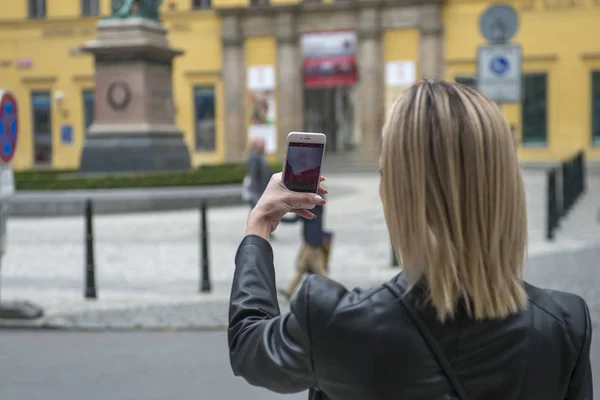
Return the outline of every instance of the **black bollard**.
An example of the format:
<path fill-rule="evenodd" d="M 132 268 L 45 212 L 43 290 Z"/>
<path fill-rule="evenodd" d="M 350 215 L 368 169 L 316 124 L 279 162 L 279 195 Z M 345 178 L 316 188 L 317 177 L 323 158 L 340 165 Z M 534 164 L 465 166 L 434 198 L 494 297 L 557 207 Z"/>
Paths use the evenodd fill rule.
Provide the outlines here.
<path fill-rule="evenodd" d="M 558 211 L 556 195 L 556 169 L 552 168 L 548 173 L 547 192 L 547 227 L 546 238 L 550 241 L 554 240 L 554 232 L 558 224 L 559 213 Z"/>
<path fill-rule="evenodd" d="M 564 161 L 561 166 L 561 177 L 562 199 L 562 205 L 560 217 L 561 218 L 565 217 L 569 211 L 571 206 L 571 184 L 572 180 L 570 174 L 570 166 L 568 161 Z"/>
<path fill-rule="evenodd" d="M 585 170 L 584 161 L 584 155 L 583 150 L 577 154 L 575 160 L 576 178 L 577 186 L 576 191 L 577 189 L 577 198 L 579 199 L 585 190 L 585 177 L 584 168 Z"/>
<path fill-rule="evenodd" d="M 209 271 L 208 237 L 207 226 L 207 220 L 206 203 L 202 201 L 200 211 L 201 224 L 200 229 L 201 249 L 200 259 L 201 265 L 201 283 L 200 288 L 201 292 L 211 292 L 211 285 Z"/>
<path fill-rule="evenodd" d="M 582 151 L 580 154 L 580 171 L 581 175 L 580 179 L 581 191 L 582 195 L 586 190 L 586 170 L 585 157 L 585 153 Z"/>
<path fill-rule="evenodd" d="M 85 298 L 92 299 L 96 299 L 97 297 L 95 277 L 94 244 L 93 229 L 93 208 L 92 201 L 88 199 L 85 206 L 85 232 L 86 254 L 85 281 Z"/>

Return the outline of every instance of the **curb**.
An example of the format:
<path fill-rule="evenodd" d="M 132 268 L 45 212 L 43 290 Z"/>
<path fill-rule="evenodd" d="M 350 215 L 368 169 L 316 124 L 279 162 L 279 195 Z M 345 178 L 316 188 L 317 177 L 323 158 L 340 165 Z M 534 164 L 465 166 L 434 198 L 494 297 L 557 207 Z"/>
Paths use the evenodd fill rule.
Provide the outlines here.
<path fill-rule="evenodd" d="M 223 331 L 227 329 L 227 324 L 214 324 L 190 325 L 186 326 L 180 325 L 166 325 L 146 327 L 142 326 L 115 326 L 99 324 L 65 324 L 31 320 L 0 320 L 0 331 L 6 330 L 7 331 L 13 330 L 24 331 L 48 331 L 81 332 L 190 332 L 213 331 Z"/>
<path fill-rule="evenodd" d="M 9 211 L 11 217 L 15 218 L 81 216 L 84 212 L 85 203 L 88 199 L 93 202 L 95 214 L 114 214 L 197 209 L 203 201 L 210 207 L 217 207 L 237 205 L 243 204 L 240 185 L 229 185 L 220 187 L 188 188 L 131 189 L 62 191 L 31 192 L 17 192 L 11 200 Z"/>

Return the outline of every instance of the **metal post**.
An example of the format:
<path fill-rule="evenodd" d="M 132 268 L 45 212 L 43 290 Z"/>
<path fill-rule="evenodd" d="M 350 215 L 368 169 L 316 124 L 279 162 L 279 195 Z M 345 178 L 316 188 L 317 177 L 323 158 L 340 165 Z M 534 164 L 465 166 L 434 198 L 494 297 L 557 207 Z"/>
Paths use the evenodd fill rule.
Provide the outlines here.
<path fill-rule="evenodd" d="M 585 184 L 584 171 L 584 156 L 583 152 L 579 152 L 576 157 L 575 162 L 576 175 L 577 189 L 577 195 L 578 199 L 583 193 Z"/>
<path fill-rule="evenodd" d="M 211 285 L 209 271 L 209 261 L 208 242 L 206 202 L 201 202 L 200 214 L 201 224 L 200 228 L 201 250 L 200 258 L 201 266 L 201 283 L 200 288 L 201 292 L 211 292 Z"/>
<path fill-rule="evenodd" d="M 85 281 L 85 298 L 92 299 L 97 298 L 96 284 L 95 279 L 94 242 L 93 231 L 93 208 L 92 201 L 88 199 L 85 206 L 85 232 L 86 254 Z"/>
<path fill-rule="evenodd" d="M 585 188 L 586 184 L 585 179 L 586 175 L 585 162 L 585 154 L 582 149 L 581 154 L 581 160 L 580 158 L 581 167 L 580 165 L 581 171 L 581 193 L 585 193 Z"/>
<path fill-rule="evenodd" d="M 547 204 L 547 232 L 546 236 L 548 240 L 552 241 L 554 238 L 554 231 L 557 226 L 558 212 L 557 208 L 556 195 L 556 169 L 552 168 L 548 173 Z"/>
<path fill-rule="evenodd" d="M 561 164 L 562 180 L 562 196 L 563 200 L 561 213 L 560 217 L 565 217 L 568 212 L 570 208 L 571 197 L 570 188 L 570 179 L 569 172 L 568 161 L 566 161 Z"/>

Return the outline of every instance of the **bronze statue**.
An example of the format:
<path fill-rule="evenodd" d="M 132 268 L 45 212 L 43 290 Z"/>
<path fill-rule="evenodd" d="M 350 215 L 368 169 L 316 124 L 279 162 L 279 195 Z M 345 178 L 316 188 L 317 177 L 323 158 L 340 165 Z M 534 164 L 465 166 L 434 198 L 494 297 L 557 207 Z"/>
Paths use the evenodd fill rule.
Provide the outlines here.
<path fill-rule="evenodd" d="M 159 21 L 159 10 L 162 0 L 111 0 L 112 18 L 124 18 L 139 17 L 155 21 Z"/>

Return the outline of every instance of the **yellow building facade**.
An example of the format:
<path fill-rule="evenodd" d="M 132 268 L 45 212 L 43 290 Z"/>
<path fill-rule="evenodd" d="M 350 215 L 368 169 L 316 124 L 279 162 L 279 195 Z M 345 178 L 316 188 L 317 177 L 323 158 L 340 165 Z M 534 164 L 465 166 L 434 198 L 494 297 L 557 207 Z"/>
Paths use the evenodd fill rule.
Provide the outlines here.
<path fill-rule="evenodd" d="M 472 0 L 423 0 L 422 4 L 403 0 L 300 2 L 296 0 L 164 0 L 161 20 L 169 32 L 170 45 L 185 52 L 173 62 L 174 116 L 185 136 L 193 166 L 243 160 L 254 105 L 249 102 L 250 68 L 273 67 L 272 93 L 273 157 L 280 155 L 287 132 L 317 127 L 329 130 L 322 118 L 314 123 L 307 99 L 330 98 L 318 106 L 323 110 L 332 105 L 331 120 L 339 120 L 333 129 L 353 131 L 343 139 L 331 138 L 338 152 L 356 148 L 371 160 L 376 152 L 387 103 L 412 80 L 422 76 L 474 83 L 477 46 L 485 43 L 478 30 L 479 18 L 489 2 Z M 110 14 L 110 0 L 32 0 L 0 2 L 0 87 L 12 90 L 18 99 L 20 134 L 14 164 L 15 169 L 78 169 L 86 131 L 93 118 L 94 102 L 103 101 L 103 94 L 94 93 L 94 66 L 92 57 L 79 52 L 80 45 L 95 38 L 97 21 Z M 513 41 L 523 46 L 524 103 L 501 105 L 518 138 L 520 157 L 526 161 L 555 161 L 583 148 L 590 159 L 600 159 L 600 71 L 600 37 L 592 34 L 600 23 L 600 5 L 594 0 L 574 2 L 542 0 L 509 1 L 520 13 L 520 29 Z M 344 91 L 317 88 L 317 92 L 307 90 L 307 62 L 303 55 L 303 35 L 319 32 L 355 31 L 355 55 L 341 59 L 342 67 L 355 62 L 356 80 L 343 81 Z M 396 63 L 411 69 L 400 84 L 391 85 L 387 66 Z"/>
<path fill-rule="evenodd" d="M 523 0 L 508 2 L 519 12 L 520 28 L 511 42 L 522 45 L 523 95 L 522 104 L 505 104 L 501 106 L 508 121 L 513 126 L 518 143 L 520 158 L 525 161 L 553 161 L 565 158 L 582 149 L 586 151 L 587 159 L 600 160 L 600 36 L 589 33 L 597 30 L 600 23 L 600 2 L 595 0 L 564 1 L 560 0 Z M 481 1 L 458 0 L 446 2 L 443 8 L 445 51 L 445 80 L 462 79 L 467 81 L 476 75 L 476 48 L 485 42 L 479 32 L 479 17 L 488 4 Z"/>

